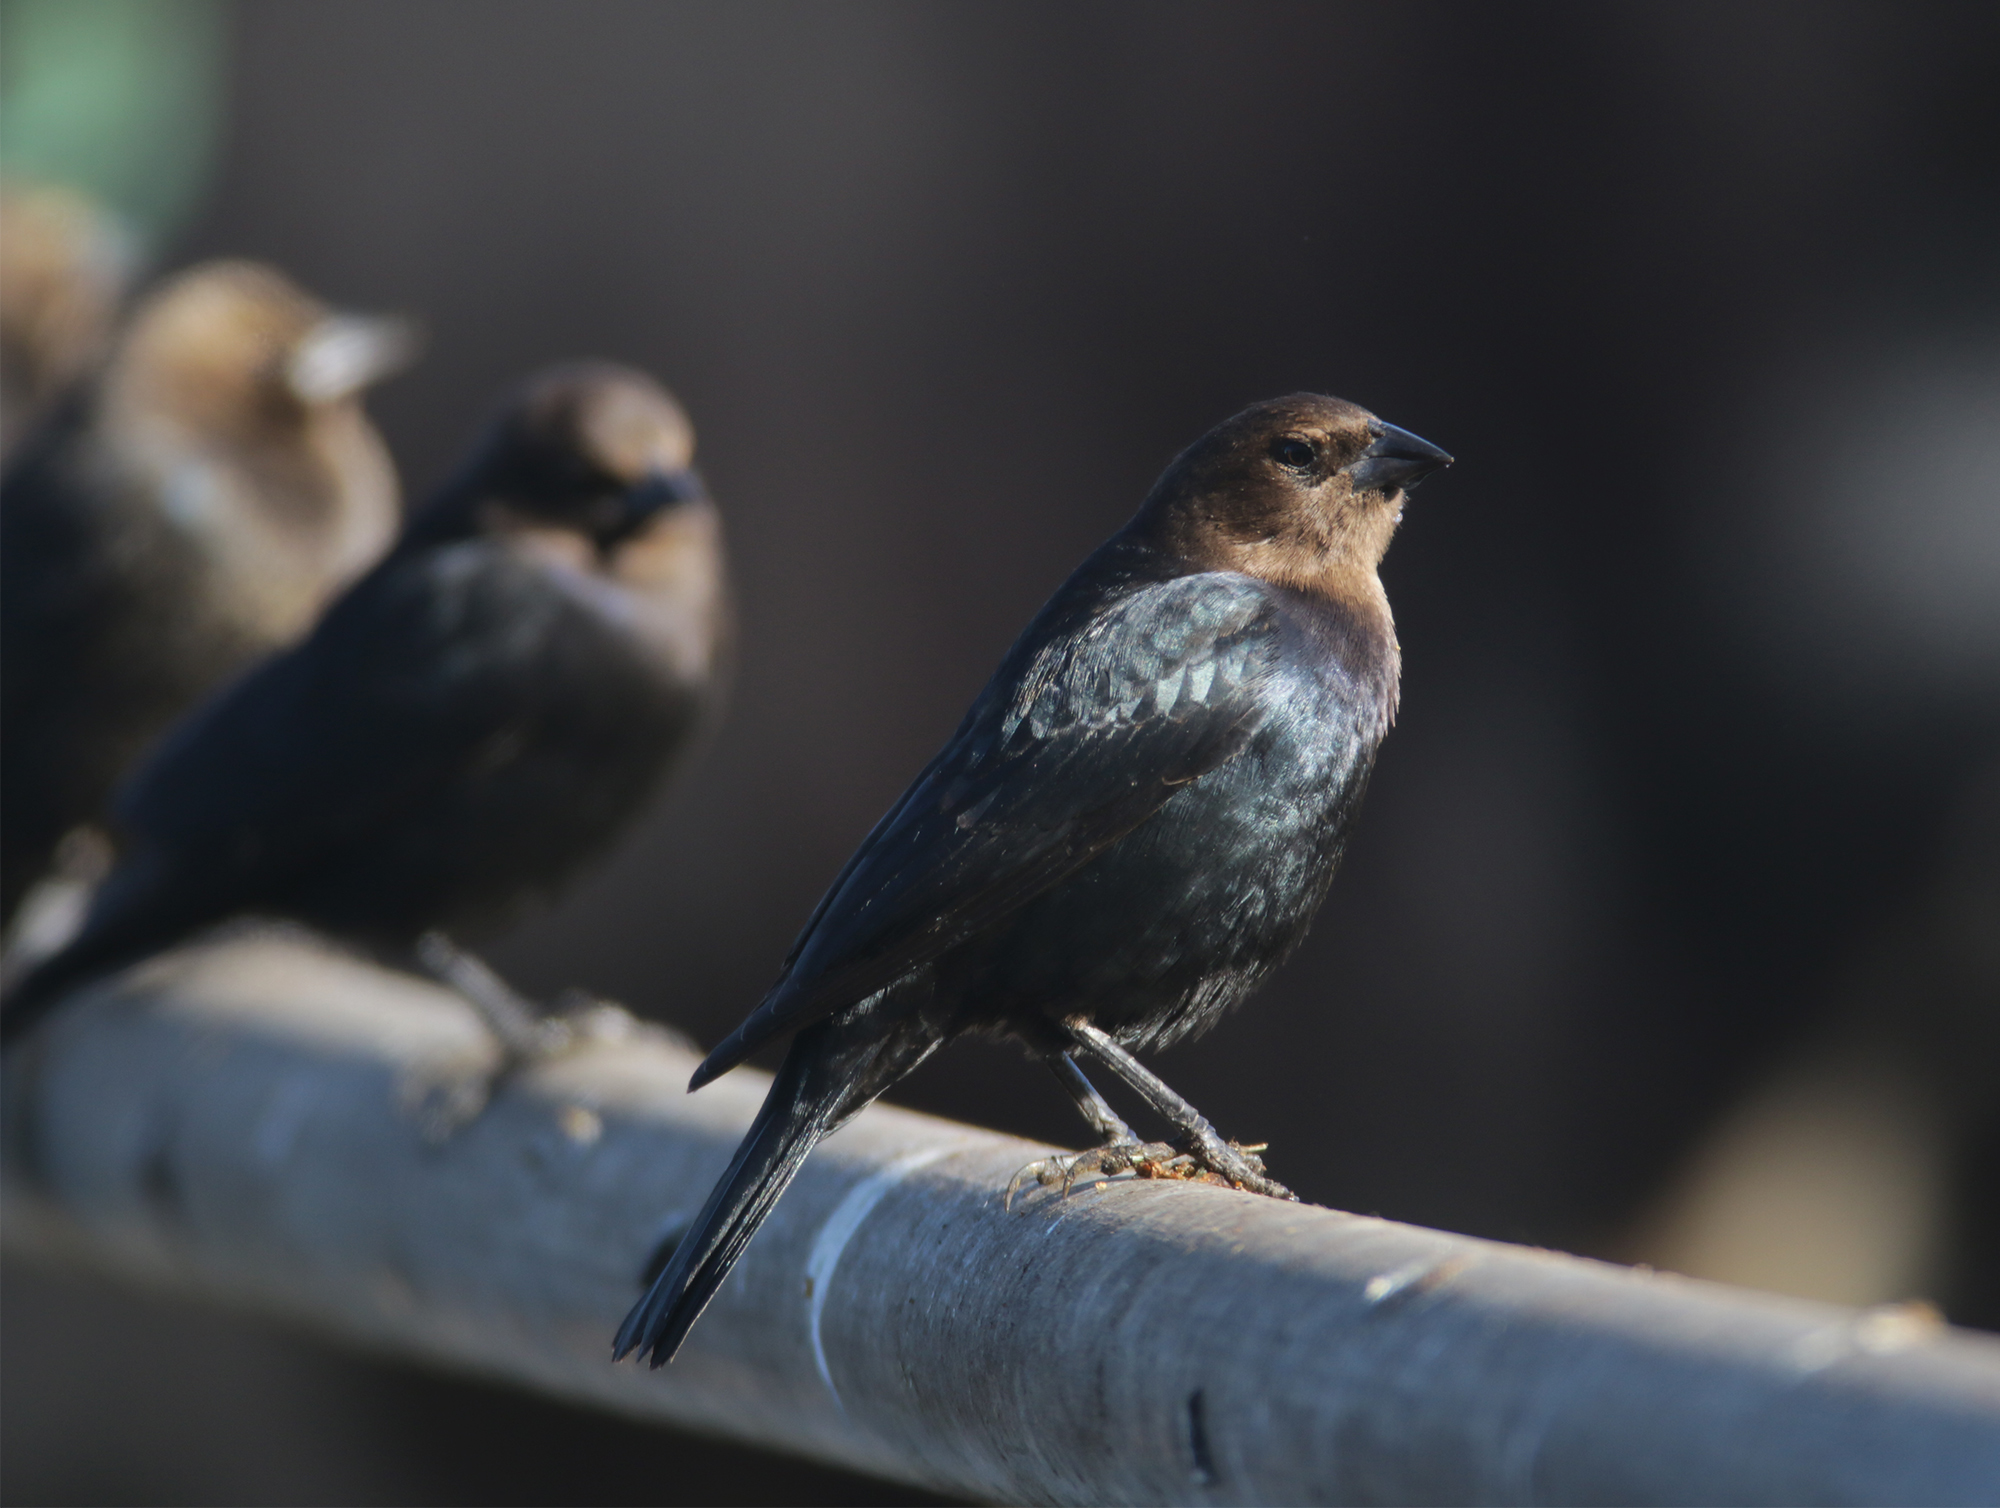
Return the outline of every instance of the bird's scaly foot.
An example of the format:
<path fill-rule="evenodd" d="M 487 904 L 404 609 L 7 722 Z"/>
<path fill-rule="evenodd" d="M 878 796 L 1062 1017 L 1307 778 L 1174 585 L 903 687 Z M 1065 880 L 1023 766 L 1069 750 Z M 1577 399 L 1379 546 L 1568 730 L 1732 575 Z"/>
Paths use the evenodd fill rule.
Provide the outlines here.
<path fill-rule="evenodd" d="M 1002 1208 L 1011 1209 L 1012 1199 L 1023 1184 L 1031 1179 L 1042 1187 L 1061 1185 L 1061 1193 L 1065 1198 L 1078 1179 L 1093 1174 L 1109 1177 L 1120 1173 L 1164 1166 L 1168 1162 L 1186 1159 L 1168 1143 L 1143 1143 L 1135 1141 L 1119 1141 L 1075 1154 L 1061 1154 L 1029 1163 L 1016 1172 L 1005 1191 Z M 1170 1176 L 1154 1173 L 1145 1176 Z"/>
<path fill-rule="evenodd" d="M 1059 1185 L 1065 1198 L 1078 1180 L 1093 1174 L 1109 1177 L 1128 1172 L 1140 1178 L 1203 1182 L 1295 1201 L 1296 1195 L 1267 1176 L 1259 1154 L 1268 1144 L 1248 1146 L 1228 1142 L 1184 1151 L 1167 1142 L 1144 1143 L 1120 1141 L 1075 1154 L 1064 1154 L 1031 1162 L 1015 1173 L 1005 1192 L 1002 1208 L 1011 1209 L 1012 1200 L 1023 1184 L 1031 1180 L 1043 1187 Z"/>

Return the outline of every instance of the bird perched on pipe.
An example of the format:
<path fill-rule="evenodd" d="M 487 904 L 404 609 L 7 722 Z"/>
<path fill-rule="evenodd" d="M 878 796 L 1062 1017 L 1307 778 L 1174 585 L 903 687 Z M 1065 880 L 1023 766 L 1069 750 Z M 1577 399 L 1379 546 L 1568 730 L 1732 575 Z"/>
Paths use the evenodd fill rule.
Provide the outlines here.
<path fill-rule="evenodd" d="M 616 1338 L 613 1352 L 669 1360 L 814 1144 L 958 1034 L 977 1030 L 1015 1038 L 1048 1063 L 1104 1145 L 1034 1172 L 1053 1179 L 1182 1163 L 1245 1189 L 1288 1197 L 1251 1150 L 1228 1142 L 1131 1054 L 1209 1029 L 1294 949 L 1327 890 L 1399 694 L 1399 647 L 1378 570 L 1411 486 L 1452 457 L 1346 401 L 1304 393 L 1259 404 L 1217 426 L 1173 461 L 1129 524 L 1084 562 L 1023 633 L 948 743 L 862 843 L 807 922 L 764 1002 L 699 1067 L 696 1089 L 786 1035 L 791 1043 L 760 1113 L 704 1207 Z M 1109 1069 L 1175 1128 L 1170 1144 L 1142 1143 L 1083 1075 L 1080 1057 Z"/>
<path fill-rule="evenodd" d="M 392 552 L 334 603 L 307 639 L 268 659 L 196 710 L 165 738 L 122 791 L 116 814 L 122 852 L 74 942 L 25 977 L 0 1005 L 0 1038 L 12 1042 L 78 980 L 162 948 L 236 912 L 288 917 L 389 953 L 413 950 L 424 933 L 487 929 L 563 883 L 611 842 L 671 770 L 715 698 L 729 615 L 719 516 L 692 467 L 693 431 L 679 404 L 641 372 L 580 363 L 544 372 L 507 403 L 462 470 L 412 517 Z"/>
<path fill-rule="evenodd" d="M 119 777 L 172 720 L 230 675 L 305 632 L 332 595 L 380 557 L 401 523 L 397 482 L 387 451 L 359 405 L 363 390 L 410 358 L 413 334 L 404 322 L 335 313 L 266 266 L 219 261 L 181 273 L 142 301 L 96 377 L 22 446 L 0 487 L 0 912 L 9 916 L 71 828 L 98 820 Z"/>

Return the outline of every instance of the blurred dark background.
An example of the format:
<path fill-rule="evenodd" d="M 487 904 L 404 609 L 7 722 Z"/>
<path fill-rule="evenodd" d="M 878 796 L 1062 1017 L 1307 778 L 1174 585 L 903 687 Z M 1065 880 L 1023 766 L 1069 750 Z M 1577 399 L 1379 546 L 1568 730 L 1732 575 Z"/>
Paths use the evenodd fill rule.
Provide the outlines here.
<path fill-rule="evenodd" d="M 1240 1018 L 1160 1066 L 1226 1133 L 1271 1141 L 1273 1170 L 1311 1201 L 1859 1303 L 1924 1295 L 1961 1323 L 2000 1324 L 2000 10 L 1989 4 L 667 4 L 620 0 L 349 0 L 183 7 L 212 33 L 215 112 L 181 212 L 150 210 L 160 268 L 219 253 L 269 258 L 338 303 L 419 315 L 429 353 L 373 403 L 414 495 L 433 485 L 503 387 L 553 357 L 608 355 L 659 373 L 696 417 L 700 462 L 727 514 L 740 592 L 741 660 L 727 726 L 612 865 L 493 953 L 529 989 L 584 984 L 714 1041 L 756 1001 L 823 885 L 941 739 L 1040 601 L 1130 511 L 1176 448 L 1248 401 L 1304 387 L 1345 395 L 1453 450 L 1460 464 L 1416 495 L 1385 572 L 1405 653 L 1405 698 L 1343 873 L 1307 948 Z M 5 1496 L 22 1501 L 865 1501 L 891 1489 L 345 1355 L 254 1325 L 10 1267 L 5 1288 Z M 1073 1115 L 1045 1075 L 1008 1050 L 967 1043 L 932 1061 L 896 1097 L 922 1109 L 1070 1142 Z"/>

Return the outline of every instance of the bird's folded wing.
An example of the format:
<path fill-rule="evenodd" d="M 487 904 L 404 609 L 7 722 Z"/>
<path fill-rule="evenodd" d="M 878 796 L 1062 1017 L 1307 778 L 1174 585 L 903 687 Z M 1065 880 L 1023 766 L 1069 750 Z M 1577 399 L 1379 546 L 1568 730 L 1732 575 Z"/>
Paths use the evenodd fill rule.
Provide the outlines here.
<path fill-rule="evenodd" d="M 329 850 L 437 794 L 446 784 L 517 741 L 518 725 L 535 711 L 521 702 L 520 660 L 537 654 L 548 633 L 543 619 L 561 605 L 512 578 L 524 570 L 488 541 L 471 542 L 390 562 L 336 604 L 305 644 L 262 664 L 178 726 L 120 795 L 120 823 L 145 845 L 249 875 L 311 865 Z"/>
<path fill-rule="evenodd" d="M 767 1040 L 810 1023 L 891 984 L 1051 887 L 1151 816 L 1178 788 L 1237 755 L 1264 718 L 1278 650 L 1278 610 L 1268 588 L 1242 575 L 1210 573 L 1143 585 L 1025 659 L 1012 655 L 950 742 L 864 842 L 809 921 L 778 984 L 750 1017 L 710 1055 L 695 1078 L 697 1086 L 726 1071 Z"/>

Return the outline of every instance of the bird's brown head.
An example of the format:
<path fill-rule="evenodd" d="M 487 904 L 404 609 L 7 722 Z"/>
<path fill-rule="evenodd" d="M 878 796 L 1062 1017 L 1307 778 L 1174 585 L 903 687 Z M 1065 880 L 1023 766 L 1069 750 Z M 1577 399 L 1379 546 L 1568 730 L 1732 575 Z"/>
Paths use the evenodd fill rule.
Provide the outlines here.
<path fill-rule="evenodd" d="M 711 664 L 728 626 L 727 586 L 720 518 L 692 461 L 695 432 L 683 408 L 644 372 L 605 362 L 575 362 L 551 368 L 529 380 L 505 403 L 463 471 L 411 529 L 411 542 L 471 534 L 499 537 L 549 566 L 608 579 L 629 593 L 628 608 L 648 621 L 660 646 L 691 672 Z"/>
<path fill-rule="evenodd" d="M 554 367 L 529 380 L 505 404 L 445 501 L 466 510 L 462 527 L 489 533 L 565 534 L 609 562 L 697 515 L 713 515 L 704 485 L 692 466 L 695 433 L 685 412 L 670 394 L 644 372 L 609 363 L 579 362 Z"/>
<path fill-rule="evenodd" d="M 404 367 L 415 353 L 415 331 L 402 320 L 337 313 L 270 267 L 240 260 L 201 263 L 169 280 L 140 303 L 113 353 L 105 379 L 107 404 L 131 422 L 172 425 L 212 446 L 267 447 L 291 442 L 325 415 L 352 413 L 365 388 Z"/>
<path fill-rule="evenodd" d="M 1253 405 L 1209 431 L 1175 459 L 1151 491 L 1132 528 L 1142 539 L 1203 569 L 1236 571 L 1340 601 L 1387 625 L 1387 603 L 1376 572 L 1401 517 L 1407 491 L 1429 472 L 1452 463 L 1445 451 L 1345 400 L 1314 394 L 1297 394 Z"/>
<path fill-rule="evenodd" d="M 98 384 L 93 425 L 128 482 L 192 541 L 215 583 L 205 597 L 247 643 L 263 647 L 285 642 L 312 623 L 329 597 L 376 560 L 395 538 L 402 516 L 394 463 L 359 401 L 368 386 L 402 367 L 415 354 L 416 333 L 402 320 L 343 314 L 331 309 L 267 266 L 239 260 L 200 264 L 169 279 L 142 300 L 111 349 Z"/>

